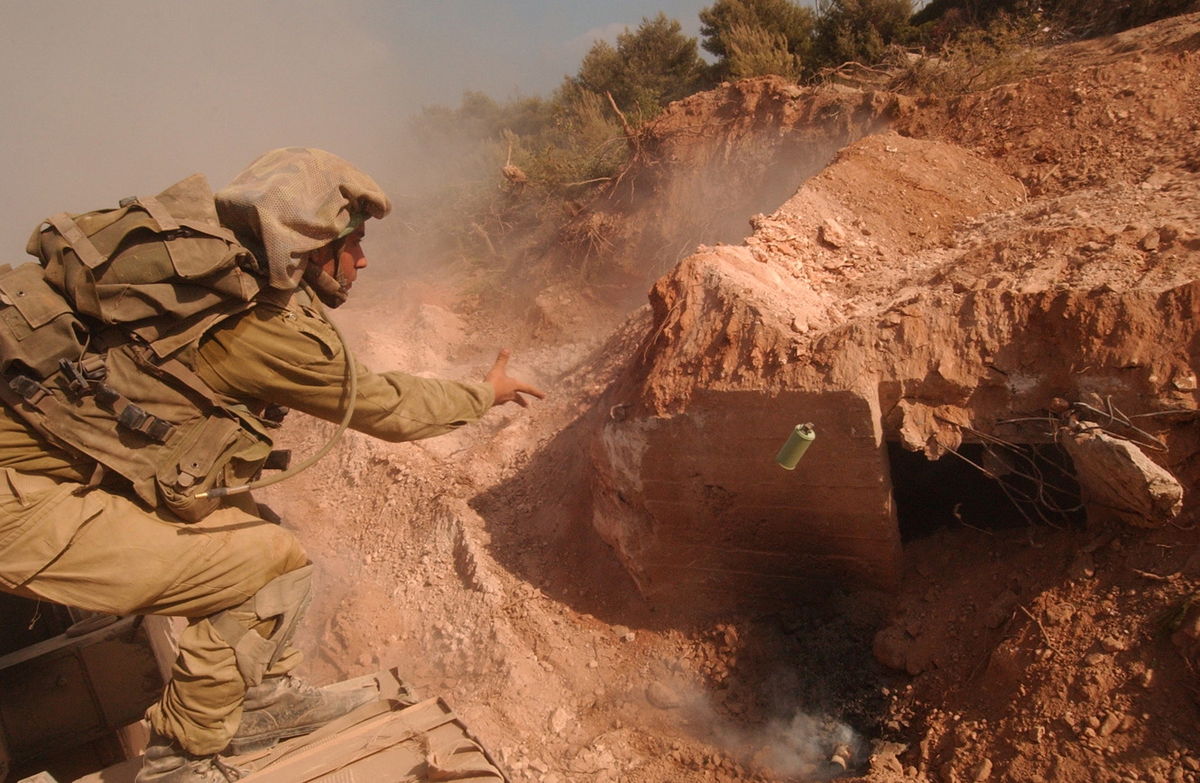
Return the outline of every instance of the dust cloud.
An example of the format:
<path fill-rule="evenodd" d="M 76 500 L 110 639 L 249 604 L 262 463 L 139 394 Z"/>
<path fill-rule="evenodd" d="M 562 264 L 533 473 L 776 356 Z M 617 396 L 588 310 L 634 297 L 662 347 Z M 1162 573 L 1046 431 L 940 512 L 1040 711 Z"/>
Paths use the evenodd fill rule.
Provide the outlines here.
<path fill-rule="evenodd" d="M 674 683 L 674 691 L 678 696 L 682 727 L 697 738 L 710 744 L 754 773 L 767 773 L 788 781 L 821 781 L 859 771 L 865 766 L 867 743 L 851 726 L 831 716 L 807 712 L 799 708 L 789 709 L 762 723 L 737 721 L 721 713 L 713 704 L 711 693 L 696 685 Z"/>
<path fill-rule="evenodd" d="M 413 0 L 353 0 L 336 4 L 309 0 L 207 0 L 197 3 L 162 3 L 151 0 L 113 0 L 103 3 L 50 0 L 34 3 L 0 0 L 0 98 L 8 109 L 0 134 L 0 163 L 7 179 L 0 196 L 0 240 L 16 262 L 34 225 L 53 212 L 95 210 L 130 195 L 155 192 L 197 171 L 218 187 L 264 150 L 290 145 L 316 146 L 335 152 L 370 172 L 394 198 L 421 192 L 406 180 L 423 156 L 408 142 L 407 120 L 424 105 L 455 105 L 465 90 L 479 90 L 502 100 L 516 93 L 548 93 L 578 62 L 591 43 L 662 9 L 695 30 L 704 0 L 620 0 L 607 4 L 507 2 L 488 5 L 486 14 L 471 0 L 426 3 Z"/>
<path fill-rule="evenodd" d="M 864 744 L 860 736 L 848 725 L 828 717 L 819 717 L 798 712 L 789 720 L 776 720 L 757 730 L 738 725 L 726 726 L 727 731 L 717 736 L 721 745 L 748 753 L 752 764 L 769 770 L 776 775 L 808 781 L 830 779 L 844 774 L 863 759 Z"/>

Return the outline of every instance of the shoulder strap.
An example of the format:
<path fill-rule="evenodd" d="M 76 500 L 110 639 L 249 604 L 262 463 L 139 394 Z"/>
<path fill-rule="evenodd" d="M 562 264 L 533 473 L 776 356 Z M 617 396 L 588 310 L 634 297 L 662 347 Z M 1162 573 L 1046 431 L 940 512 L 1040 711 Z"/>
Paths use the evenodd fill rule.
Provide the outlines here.
<path fill-rule="evenodd" d="M 143 367 L 150 370 L 167 374 L 184 384 L 190 390 L 215 407 L 223 407 L 224 403 L 212 389 L 191 369 L 177 358 L 156 358 L 151 348 L 143 344 L 138 344 L 134 350 L 135 356 Z"/>
<path fill-rule="evenodd" d="M 180 225 L 156 197 L 137 197 L 130 203 L 135 203 L 143 209 L 158 225 L 160 231 L 173 231 L 178 229 Z"/>
<path fill-rule="evenodd" d="M 99 251 L 69 214 L 64 211 L 51 216 L 44 221 L 52 225 L 75 252 L 78 257 L 89 269 L 93 269 L 107 261 L 107 257 Z"/>

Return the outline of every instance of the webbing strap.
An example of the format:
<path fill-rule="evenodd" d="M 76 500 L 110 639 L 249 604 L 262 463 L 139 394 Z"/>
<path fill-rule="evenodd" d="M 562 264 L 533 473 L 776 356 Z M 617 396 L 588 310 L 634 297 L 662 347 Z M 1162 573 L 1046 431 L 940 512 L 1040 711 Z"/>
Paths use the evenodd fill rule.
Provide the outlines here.
<path fill-rule="evenodd" d="M 65 212 L 60 212 L 47 218 L 46 222 L 50 223 L 67 242 L 87 268 L 93 269 L 107 261 L 107 257 L 99 251 L 69 214 Z"/>
<path fill-rule="evenodd" d="M 64 408 L 52 394 L 35 394 L 33 400 L 9 384 L 0 381 L 0 398 L 16 413 L 37 432 L 52 443 L 72 453 L 83 454 L 87 453 L 72 443 L 65 440 L 56 433 L 45 426 L 45 421 L 54 411 Z M 37 410 L 41 415 L 33 414 L 30 409 Z"/>
<path fill-rule="evenodd" d="M 215 223 L 211 223 L 199 220 L 187 219 L 180 219 L 178 222 L 181 227 L 185 227 L 191 229 L 196 232 L 223 239 L 233 244 L 237 244 L 237 239 L 233 232 Z"/>
<path fill-rule="evenodd" d="M 118 414 L 118 423 L 131 430 L 139 432 L 159 443 L 167 443 L 174 431 L 174 426 L 167 421 L 155 416 L 139 406 L 125 400 L 126 404 L 121 408 Z"/>
<path fill-rule="evenodd" d="M 101 382 L 96 387 L 95 395 L 97 402 L 110 408 L 117 418 L 118 424 L 130 430 L 136 431 L 161 444 L 166 442 L 175 433 L 175 426 L 169 421 L 156 416 L 130 400 L 114 388 Z"/>
<path fill-rule="evenodd" d="M 136 202 L 159 226 L 159 231 L 173 231 L 178 229 L 180 225 L 159 200 L 151 196 L 137 197 Z"/>
<path fill-rule="evenodd" d="M 39 407 L 39 402 L 51 394 L 50 390 L 40 383 L 24 375 L 17 375 L 9 381 L 8 386 L 23 398 L 26 402 L 35 407 Z"/>

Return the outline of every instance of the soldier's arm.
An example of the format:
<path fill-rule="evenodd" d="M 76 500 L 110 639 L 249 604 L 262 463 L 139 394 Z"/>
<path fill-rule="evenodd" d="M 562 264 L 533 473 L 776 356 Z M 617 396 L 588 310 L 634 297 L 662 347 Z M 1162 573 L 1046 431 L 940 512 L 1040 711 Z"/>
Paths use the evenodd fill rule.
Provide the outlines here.
<path fill-rule="evenodd" d="M 279 404 L 334 422 L 342 420 L 347 400 L 345 353 L 334 331 L 316 315 L 298 307 L 285 310 L 263 306 L 214 330 L 199 347 L 196 360 L 197 373 L 219 393 L 237 399 Z M 400 372 L 375 373 L 356 362 L 357 396 L 351 428 L 390 441 L 414 440 L 438 435 L 479 419 L 495 400 L 493 384 L 422 378 Z"/>

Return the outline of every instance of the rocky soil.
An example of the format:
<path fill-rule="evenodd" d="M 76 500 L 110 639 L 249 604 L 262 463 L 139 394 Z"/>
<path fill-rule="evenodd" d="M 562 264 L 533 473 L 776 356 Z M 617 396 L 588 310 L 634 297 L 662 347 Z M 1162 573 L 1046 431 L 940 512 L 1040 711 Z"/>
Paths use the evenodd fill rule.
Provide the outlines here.
<path fill-rule="evenodd" d="M 637 159 L 618 187 L 587 206 L 563 237 L 566 253 L 600 231 L 622 290 L 585 291 L 559 283 L 510 320 L 458 307 L 450 284 L 413 283 L 354 301 L 337 314 L 368 364 L 450 377 L 479 378 L 501 344 L 517 339 L 513 369 L 550 392 L 544 403 L 493 410 L 481 423 L 427 442 L 389 446 L 350 433 L 336 452 L 302 478 L 263 493 L 306 542 L 319 569 L 319 593 L 307 627 L 308 675 L 325 682 L 393 665 L 422 692 L 444 695 L 519 781 L 939 781 L 1200 781 L 1200 522 L 1192 496 L 1200 468 L 1196 389 L 1200 186 L 1200 18 L 1189 15 L 1103 39 L 1039 51 L 1037 72 L 1018 82 L 960 97 L 895 95 L 834 85 L 803 89 L 774 78 L 741 82 L 681 101 L 646 130 Z M 1019 403 L 1039 417 L 1056 387 L 1082 394 L 1091 360 L 1123 357 L 1147 411 L 1192 411 L 1137 420 L 1170 447 L 1162 460 L 1185 485 L 1182 514 L 1154 529 L 1098 518 L 1087 524 L 1000 521 L 967 513 L 904 542 L 900 579 L 890 591 L 853 584 L 794 591 L 794 600 L 716 610 L 700 596 L 648 601 L 594 521 L 592 441 L 612 417 L 685 410 L 697 388 L 791 388 L 812 378 L 849 387 L 865 375 L 922 381 L 896 387 L 884 411 L 910 396 L 976 413 Z M 1005 371 L 1005 360 L 1055 364 L 1038 389 L 1004 381 L 1005 403 L 965 392 L 955 378 L 977 379 L 986 358 Z M 944 459 L 957 442 L 895 423 L 895 440 Z M 284 429 L 285 445 L 310 453 L 329 430 L 297 418 Z M 628 313 L 622 305 L 658 277 L 648 306 Z M 744 282 L 736 295 L 700 284 L 717 278 Z M 1053 328 L 1058 306 L 1072 310 L 1072 331 Z M 615 390 L 636 390 L 630 409 L 616 410 Z M 834 360 L 852 348 L 859 360 L 851 374 Z M 969 330 L 958 317 L 966 300 L 977 304 Z M 1106 296 L 1135 304 L 1106 309 Z"/>

